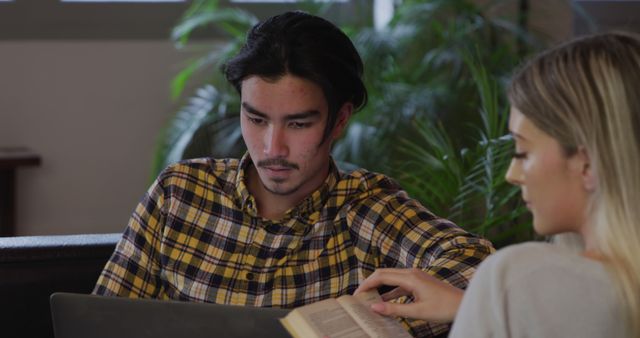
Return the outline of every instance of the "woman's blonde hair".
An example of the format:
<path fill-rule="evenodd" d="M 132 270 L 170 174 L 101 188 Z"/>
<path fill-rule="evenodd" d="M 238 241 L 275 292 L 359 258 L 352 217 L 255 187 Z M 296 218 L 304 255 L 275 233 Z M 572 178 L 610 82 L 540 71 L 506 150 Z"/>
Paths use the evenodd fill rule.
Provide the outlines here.
<path fill-rule="evenodd" d="M 580 38 L 543 53 L 530 61 L 514 75 L 508 93 L 511 104 L 519 110 L 541 130 L 547 133 L 559 142 L 568 156 L 574 154 L 580 147 L 584 147 L 590 159 L 590 167 L 595 173 L 597 184 L 590 204 L 589 223 L 599 249 L 606 258 L 607 265 L 617 283 L 625 310 L 630 336 L 640 336 L 640 109 L 640 37 L 627 33 L 615 32 Z"/>

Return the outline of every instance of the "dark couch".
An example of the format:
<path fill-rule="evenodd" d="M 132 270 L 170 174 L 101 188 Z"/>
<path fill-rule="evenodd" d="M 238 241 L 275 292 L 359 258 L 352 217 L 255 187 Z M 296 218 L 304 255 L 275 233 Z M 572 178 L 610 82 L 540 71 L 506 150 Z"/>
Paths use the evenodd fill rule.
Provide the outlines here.
<path fill-rule="evenodd" d="M 44 338 L 53 337 L 53 332 L 49 304 L 49 296 L 55 292 L 90 293 L 103 267 L 112 253 L 121 234 L 93 234 L 89 235 L 0 237 L 0 337 L 25 337 Z"/>

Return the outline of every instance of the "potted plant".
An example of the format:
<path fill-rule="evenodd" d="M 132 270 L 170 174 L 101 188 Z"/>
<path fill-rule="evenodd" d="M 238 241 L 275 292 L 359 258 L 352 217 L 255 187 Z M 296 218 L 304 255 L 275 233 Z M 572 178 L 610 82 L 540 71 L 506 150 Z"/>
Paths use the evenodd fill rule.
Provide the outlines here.
<path fill-rule="evenodd" d="M 485 14 L 488 9 L 469 0 L 405 0 L 397 6 L 392 22 L 384 29 L 374 29 L 368 20 L 363 24 L 343 28 L 352 37 L 365 63 L 365 83 L 370 93 L 370 101 L 367 107 L 354 116 L 342 139 L 335 144 L 333 154 L 343 167 L 360 166 L 394 176 L 408 192 L 438 214 L 449 218 L 471 231 L 481 233 L 499 245 L 530 238 L 532 232 L 515 188 L 504 182 L 504 174 L 510 159 L 511 144 L 506 129 L 507 106 L 502 93 L 503 82 L 522 57 L 536 48 L 535 42 L 526 31 L 522 19 L 515 22 L 492 18 Z M 242 45 L 246 32 L 259 20 L 249 12 L 235 8 L 221 8 L 216 0 L 196 0 L 172 33 L 178 46 L 183 46 L 196 28 L 213 25 L 229 37 L 189 66 L 174 80 L 174 95 L 178 96 L 192 74 L 206 68 L 210 75 L 185 107 L 178 112 L 163 133 L 158 147 L 153 176 L 169 163 L 184 158 L 204 156 L 240 156 L 244 150 L 239 127 L 237 93 L 226 82 L 218 69 Z M 331 4 L 326 4 L 311 11 L 325 10 Z"/>

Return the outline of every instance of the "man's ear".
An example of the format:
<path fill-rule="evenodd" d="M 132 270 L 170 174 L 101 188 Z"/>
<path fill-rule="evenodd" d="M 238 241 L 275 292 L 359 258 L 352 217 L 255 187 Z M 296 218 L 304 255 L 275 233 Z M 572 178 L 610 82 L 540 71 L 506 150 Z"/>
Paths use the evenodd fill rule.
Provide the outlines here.
<path fill-rule="evenodd" d="M 579 146 L 576 155 L 578 162 L 581 177 L 585 190 L 591 192 L 595 191 L 597 184 L 597 178 L 594 167 L 591 162 L 589 154 L 584 146 Z"/>
<path fill-rule="evenodd" d="M 337 139 L 341 134 L 348 123 L 349 119 L 353 112 L 353 103 L 347 101 L 340 109 L 337 114 L 336 123 L 335 121 L 335 126 L 332 133 L 332 139 Z"/>

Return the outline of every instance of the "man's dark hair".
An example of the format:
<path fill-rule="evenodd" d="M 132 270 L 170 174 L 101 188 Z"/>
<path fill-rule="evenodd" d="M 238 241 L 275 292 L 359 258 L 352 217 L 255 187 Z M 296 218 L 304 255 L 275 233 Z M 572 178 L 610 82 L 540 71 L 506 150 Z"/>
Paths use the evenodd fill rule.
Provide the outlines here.
<path fill-rule="evenodd" d="M 323 143 L 335 126 L 338 111 L 345 103 L 350 102 L 354 105 L 354 112 L 363 107 L 367 101 L 367 91 L 362 81 L 363 65 L 360 56 L 351 41 L 338 27 L 326 20 L 301 11 L 291 11 L 270 18 L 254 26 L 248 34 L 245 45 L 241 48 L 240 52 L 222 67 L 228 81 L 241 93 L 241 82 L 251 76 L 258 76 L 263 78 L 276 80 L 288 74 L 309 80 L 320 86 L 328 103 L 329 115 L 323 138 Z"/>

